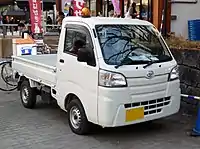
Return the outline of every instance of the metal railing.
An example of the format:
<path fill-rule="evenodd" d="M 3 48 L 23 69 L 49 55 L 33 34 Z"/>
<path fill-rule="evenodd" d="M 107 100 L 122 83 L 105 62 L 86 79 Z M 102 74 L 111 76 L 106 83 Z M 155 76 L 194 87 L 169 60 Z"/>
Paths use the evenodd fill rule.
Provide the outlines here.
<path fill-rule="evenodd" d="M 21 32 L 18 28 L 18 24 L 0 24 L 0 36 L 2 35 L 4 39 L 6 36 L 21 36 Z M 49 33 L 58 33 L 58 27 L 59 29 L 60 25 L 45 25 L 44 28 L 44 34 Z M 30 29 L 31 29 L 31 25 L 29 24 L 27 25 L 26 26 Z"/>

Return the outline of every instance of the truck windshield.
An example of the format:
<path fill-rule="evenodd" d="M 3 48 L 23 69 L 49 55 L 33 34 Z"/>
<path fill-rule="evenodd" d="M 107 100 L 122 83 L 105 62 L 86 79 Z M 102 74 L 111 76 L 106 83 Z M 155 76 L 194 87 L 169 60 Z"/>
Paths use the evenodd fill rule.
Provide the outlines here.
<path fill-rule="evenodd" d="M 99 41 L 103 56 L 105 62 L 109 65 L 120 65 L 125 65 L 144 64 L 170 61 L 172 60 L 172 58 L 162 39 L 159 35 L 157 31 L 153 26 L 149 25 L 97 25 L 95 26 Z"/>

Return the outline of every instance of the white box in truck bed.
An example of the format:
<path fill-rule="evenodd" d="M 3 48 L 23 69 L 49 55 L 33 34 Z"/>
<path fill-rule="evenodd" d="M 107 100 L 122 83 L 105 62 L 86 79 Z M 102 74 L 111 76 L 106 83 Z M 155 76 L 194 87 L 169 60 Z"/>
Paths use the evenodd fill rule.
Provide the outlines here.
<path fill-rule="evenodd" d="M 56 83 L 56 70 L 57 54 L 47 54 L 43 55 L 31 55 L 15 56 L 11 57 L 13 58 L 12 66 L 14 70 L 18 72 L 21 76 L 24 76 L 37 82 L 39 82 L 48 86 L 49 86 L 53 87 Z"/>

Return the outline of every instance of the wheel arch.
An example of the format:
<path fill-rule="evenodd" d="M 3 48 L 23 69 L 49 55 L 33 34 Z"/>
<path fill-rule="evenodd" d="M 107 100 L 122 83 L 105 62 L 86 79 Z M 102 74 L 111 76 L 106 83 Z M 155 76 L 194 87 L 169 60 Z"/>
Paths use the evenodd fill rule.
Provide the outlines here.
<path fill-rule="evenodd" d="M 20 77 L 17 87 L 18 92 L 19 91 L 22 83 L 23 81 L 28 80 L 25 76 L 20 76 Z"/>
<path fill-rule="evenodd" d="M 68 106 L 69 104 L 72 100 L 77 99 L 80 103 L 84 110 L 85 114 L 88 120 L 88 116 L 85 106 L 77 95 L 73 93 L 68 93 L 65 99 L 65 101 L 64 105 L 66 110 L 68 109 Z"/>
<path fill-rule="evenodd" d="M 79 99 L 79 101 L 83 107 L 84 107 L 80 99 L 76 94 L 72 93 L 67 93 L 69 94 L 65 97 L 65 101 L 64 105 L 66 110 L 67 110 L 69 104 L 72 100 L 76 98 L 78 101 Z"/>
<path fill-rule="evenodd" d="M 23 81 L 25 81 L 25 80 L 29 82 L 31 88 L 36 88 L 37 86 L 37 85 L 35 81 L 30 79 L 23 75 L 20 75 L 20 77 L 17 88 L 18 92 L 20 89 L 20 87 Z"/>

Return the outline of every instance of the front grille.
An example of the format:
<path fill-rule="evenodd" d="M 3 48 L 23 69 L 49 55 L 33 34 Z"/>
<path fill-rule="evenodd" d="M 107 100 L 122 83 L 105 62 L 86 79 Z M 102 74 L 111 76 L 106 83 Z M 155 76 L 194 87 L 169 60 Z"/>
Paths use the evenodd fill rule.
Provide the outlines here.
<path fill-rule="evenodd" d="M 164 98 L 163 98 L 152 100 L 141 102 L 133 103 L 125 104 L 124 107 L 127 108 L 134 108 L 143 106 L 144 108 L 144 114 L 145 116 L 157 113 L 160 113 L 162 111 L 163 107 L 164 107 L 170 104 L 171 100 L 170 97 L 166 97 Z"/>

